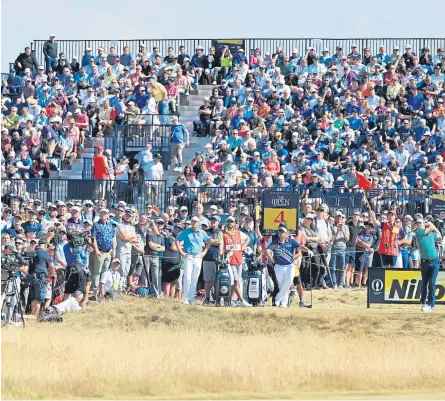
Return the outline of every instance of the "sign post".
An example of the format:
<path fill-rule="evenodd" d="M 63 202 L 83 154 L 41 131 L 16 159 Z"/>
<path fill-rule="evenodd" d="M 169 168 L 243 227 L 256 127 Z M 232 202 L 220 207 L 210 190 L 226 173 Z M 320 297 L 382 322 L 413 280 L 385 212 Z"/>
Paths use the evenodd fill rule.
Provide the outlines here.
<path fill-rule="evenodd" d="M 439 194 L 441 193 L 434 193 L 432 196 L 431 214 L 433 215 L 437 215 L 441 218 L 445 218 L 445 193 Z"/>
<path fill-rule="evenodd" d="M 299 196 L 298 191 L 278 191 L 271 189 L 273 190 L 266 190 L 262 192 L 262 210 L 263 212 L 261 229 L 264 235 L 269 235 L 276 234 L 280 223 L 286 222 L 290 234 L 298 234 L 298 212 Z"/>
<path fill-rule="evenodd" d="M 371 268 L 368 271 L 368 309 L 372 303 L 387 304 L 420 304 L 420 300 L 422 285 L 421 271 L 417 269 Z M 445 271 L 439 271 L 436 283 L 436 304 L 445 304 Z"/>

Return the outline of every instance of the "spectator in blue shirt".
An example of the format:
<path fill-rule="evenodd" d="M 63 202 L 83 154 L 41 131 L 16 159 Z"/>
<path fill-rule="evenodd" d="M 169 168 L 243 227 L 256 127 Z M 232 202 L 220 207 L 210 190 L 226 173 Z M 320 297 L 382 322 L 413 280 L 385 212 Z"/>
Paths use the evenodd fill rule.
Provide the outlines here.
<path fill-rule="evenodd" d="M 429 134 L 430 130 L 429 128 L 426 124 L 426 120 L 425 119 L 421 119 L 418 127 L 416 127 L 415 132 L 415 137 L 416 141 L 420 141 L 424 135 L 428 132 Z"/>
<path fill-rule="evenodd" d="M 127 46 L 126 45 L 123 49 L 123 54 L 121 54 L 120 59 L 120 63 L 125 66 L 130 67 L 133 59 L 133 57 L 129 50 L 129 47 Z"/>
<path fill-rule="evenodd" d="M 34 210 L 29 210 L 28 212 L 28 216 L 29 220 L 26 222 L 22 224 L 25 233 L 32 232 L 38 233 L 39 232 L 43 230 L 42 225 L 37 219 L 36 216 L 36 211 Z"/>
<path fill-rule="evenodd" d="M 89 62 L 92 57 L 94 61 L 94 57 L 92 54 L 92 49 L 91 47 L 87 47 L 85 50 L 83 57 L 82 55 L 81 65 L 82 67 L 86 67 L 89 63 Z"/>
<path fill-rule="evenodd" d="M 203 256 L 206 254 L 211 245 L 210 238 L 205 231 L 199 228 L 200 222 L 200 218 L 194 215 L 191 219 L 191 227 L 181 232 L 176 238 L 176 247 L 185 260 L 184 269 L 184 278 L 183 291 L 185 302 L 185 304 L 194 304 L 198 279 L 200 274 Z"/>
<path fill-rule="evenodd" d="M 352 117 L 349 118 L 350 128 L 354 130 L 360 130 L 362 126 L 362 120 L 358 115 L 358 111 L 355 109 L 353 109 Z"/>
<path fill-rule="evenodd" d="M 424 97 L 422 94 L 418 93 L 418 89 L 416 87 L 412 87 L 414 88 L 411 88 L 411 93 L 408 97 L 408 105 L 412 107 L 414 111 L 418 111 L 423 110 L 424 106 Z"/>
<path fill-rule="evenodd" d="M 258 174 L 260 170 L 261 167 L 264 166 L 264 162 L 260 159 L 260 154 L 257 150 L 253 155 L 253 159 L 250 162 L 250 167 L 249 165 L 250 172 L 253 176 L 253 174 Z"/>

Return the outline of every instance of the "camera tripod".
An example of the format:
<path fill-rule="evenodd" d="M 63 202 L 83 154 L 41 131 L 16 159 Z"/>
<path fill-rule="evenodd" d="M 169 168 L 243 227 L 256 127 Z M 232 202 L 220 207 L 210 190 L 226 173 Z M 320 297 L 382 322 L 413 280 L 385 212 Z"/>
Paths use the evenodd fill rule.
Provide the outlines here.
<path fill-rule="evenodd" d="M 13 325 L 25 327 L 25 321 L 23 316 L 23 312 L 22 305 L 19 288 L 20 288 L 20 277 L 11 271 L 9 271 L 9 276 L 6 281 L 5 287 L 4 300 L 2 306 L 1 312 L 1 316 L 2 326 Z"/>

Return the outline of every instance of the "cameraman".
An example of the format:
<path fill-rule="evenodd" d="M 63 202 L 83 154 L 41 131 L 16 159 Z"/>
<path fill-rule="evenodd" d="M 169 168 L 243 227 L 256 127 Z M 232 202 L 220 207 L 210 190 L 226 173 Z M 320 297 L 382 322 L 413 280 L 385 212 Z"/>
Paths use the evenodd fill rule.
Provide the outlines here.
<path fill-rule="evenodd" d="M 37 317 L 41 307 L 41 303 L 46 299 L 47 277 L 53 274 L 54 265 L 47 250 L 47 241 L 41 238 L 36 249 L 36 254 L 31 260 L 29 268 L 29 274 L 26 281 L 29 286 L 29 301 L 31 301 L 32 314 Z"/>
<path fill-rule="evenodd" d="M 88 261 L 88 247 L 85 241 L 83 232 L 75 231 L 70 231 L 68 235 L 69 239 L 68 243 L 64 245 L 63 250 L 67 266 L 65 274 L 65 287 L 64 300 L 68 299 L 75 291 L 80 289 L 85 296 L 82 302 L 82 306 L 85 306 L 88 301 L 88 296 L 91 285 L 91 279 L 89 270 L 87 265 Z"/>
<path fill-rule="evenodd" d="M 20 297 L 22 301 L 22 308 L 25 309 L 28 296 L 25 285 L 21 286 L 21 273 L 28 273 L 28 267 L 25 262 L 21 258 L 19 249 L 18 251 L 18 244 L 16 248 L 11 244 L 6 246 L 2 253 L 2 266 L 1 277 L 2 281 L 1 290 L 1 302 L 2 306 L 7 292 L 11 292 L 11 287 L 7 288 L 6 285 L 7 280 L 11 272 L 13 272 L 18 293 L 15 298 L 11 303 L 11 307 L 14 307 L 19 301 L 18 297 Z"/>

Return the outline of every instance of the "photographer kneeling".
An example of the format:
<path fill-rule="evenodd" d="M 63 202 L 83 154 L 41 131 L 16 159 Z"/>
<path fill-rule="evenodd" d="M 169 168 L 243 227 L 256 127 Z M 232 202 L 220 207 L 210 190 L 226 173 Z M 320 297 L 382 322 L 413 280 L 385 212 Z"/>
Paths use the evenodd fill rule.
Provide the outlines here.
<path fill-rule="evenodd" d="M 57 319 L 62 315 L 69 312 L 82 310 L 80 304 L 83 298 L 83 294 L 79 289 L 72 294 L 72 296 L 59 304 L 42 309 L 41 313 L 39 314 L 38 319 L 41 322 L 52 322 L 57 321 L 61 323 L 62 319 Z"/>
<path fill-rule="evenodd" d="M 26 280 L 26 282 L 29 287 L 29 295 L 28 299 L 31 303 L 32 313 L 36 318 L 41 308 L 41 303 L 45 300 L 47 287 L 47 280 L 48 276 L 53 274 L 54 265 L 51 261 L 47 248 L 48 242 L 45 240 L 40 240 L 36 249 L 36 254 L 31 260 L 29 268 L 29 274 Z"/>

